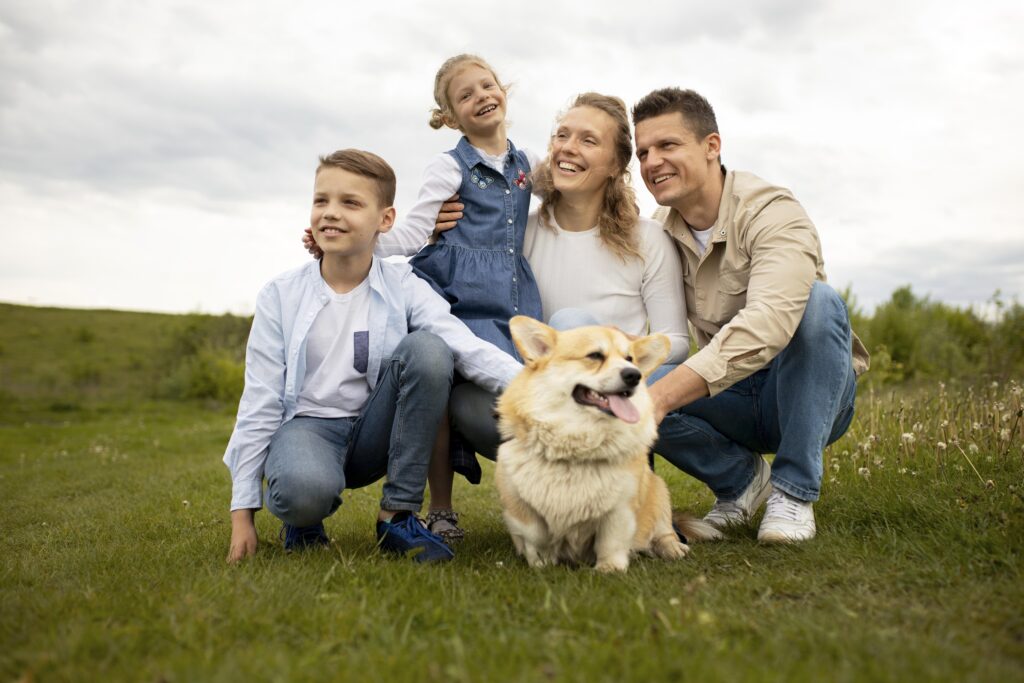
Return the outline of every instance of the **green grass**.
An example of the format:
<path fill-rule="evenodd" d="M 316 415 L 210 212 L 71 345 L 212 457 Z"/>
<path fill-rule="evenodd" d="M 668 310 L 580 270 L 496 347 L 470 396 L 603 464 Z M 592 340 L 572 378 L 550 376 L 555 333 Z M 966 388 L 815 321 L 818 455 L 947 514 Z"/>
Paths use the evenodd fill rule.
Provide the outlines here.
<path fill-rule="evenodd" d="M 256 558 L 239 566 L 226 566 L 230 483 L 220 459 L 234 419 L 225 405 L 150 400 L 125 377 L 120 392 L 103 385 L 98 398 L 81 395 L 74 411 L 52 406 L 53 394 L 13 394 L 0 418 L 0 523 L 6 546 L 0 566 L 0 680 L 232 681 L 236 680 L 599 681 L 648 680 L 767 681 L 1021 680 L 1024 675 L 1024 587 L 1021 560 L 1024 538 L 1024 457 L 1019 386 L 936 388 L 860 398 L 859 415 L 849 434 L 827 451 L 824 497 L 816 507 L 820 535 L 797 547 L 761 547 L 751 528 L 721 543 L 694 545 L 690 557 L 675 563 L 640 557 L 623 577 L 561 567 L 533 571 L 515 555 L 501 521 L 489 466 L 482 486 L 456 485 L 468 537 L 449 566 L 425 567 L 377 555 L 372 532 L 380 486 L 346 492 L 344 506 L 326 522 L 332 547 L 287 555 L 277 539 L 278 522 L 263 511 L 256 516 L 261 543 Z M 660 461 L 676 506 L 698 512 L 712 502 L 703 488 Z M 0 368 L 18 366 L 27 387 L 48 356 L 30 361 L 7 339 Z M 108 383 L 124 373 L 105 373 Z"/>

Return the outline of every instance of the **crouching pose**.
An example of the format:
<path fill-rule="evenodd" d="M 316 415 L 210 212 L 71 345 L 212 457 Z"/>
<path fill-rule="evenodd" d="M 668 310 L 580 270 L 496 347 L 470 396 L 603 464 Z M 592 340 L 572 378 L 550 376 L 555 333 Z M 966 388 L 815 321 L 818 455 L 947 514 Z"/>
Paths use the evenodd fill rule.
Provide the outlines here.
<path fill-rule="evenodd" d="M 312 235 L 323 254 L 320 259 L 275 278 L 260 291 L 247 348 L 245 384 L 236 424 L 223 459 L 232 476 L 232 533 L 228 561 L 233 562 L 254 554 L 258 543 L 253 514 L 262 506 L 263 479 L 267 480 L 266 505 L 283 523 L 284 550 L 329 543 L 322 521 L 340 507 L 342 490 L 367 485 L 387 476 L 375 529 L 380 548 L 425 562 L 450 560 L 454 553 L 418 520 L 432 448 L 451 387 L 453 369 L 492 391 L 501 391 L 521 367 L 511 356 L 479 338 L 450 313 L 448 304 L 404 264 L 386 263 L 373 257 L 374 242 L 394 225 L 395 174 L 389 165 L 374 154 L 348 149 L 321 158 L 315 178 L 311 218 Z"/>

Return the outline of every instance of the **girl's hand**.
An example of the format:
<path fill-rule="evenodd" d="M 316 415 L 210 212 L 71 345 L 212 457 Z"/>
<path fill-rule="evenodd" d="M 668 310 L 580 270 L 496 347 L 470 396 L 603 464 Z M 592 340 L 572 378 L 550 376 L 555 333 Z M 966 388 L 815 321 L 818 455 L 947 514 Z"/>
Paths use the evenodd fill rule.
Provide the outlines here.
<path fill-rule="evenodd" d="M 230 565 L 255 554 L 258 540 L 254 522 L 254 510 L 248 509 L 231 511 L 232 530 L 230 546 L 226 560 Z"/>
<path fill-rule="evenodd" d="M 306 249 L 316 260 L 323 256 L 323 253 L 318 246 L 313 238 L 311 228 L 305 228 L 302 240 L 303 245 Z"/>
<path fill-rule="evenodd" d="M 458 219 L 463 217 L 464 204 L 458 202 L 459 195 L 455 194 L 442 204 L 435 223 L 435 233 L 442 232 L 456 227 Z"/>

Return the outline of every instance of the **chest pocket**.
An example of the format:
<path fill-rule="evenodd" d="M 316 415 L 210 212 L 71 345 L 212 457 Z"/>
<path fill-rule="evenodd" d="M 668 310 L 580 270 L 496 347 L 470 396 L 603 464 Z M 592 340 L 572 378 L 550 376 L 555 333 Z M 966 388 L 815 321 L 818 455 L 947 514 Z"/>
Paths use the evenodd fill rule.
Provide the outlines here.
<path fill-rule="evenodd" d="M 742 270 L 734 271 L 724 270 L 719 274 L 717 300 L 716 321 L 719 325 L 723 325 L 733 318 L 737 312 L 746 305 L 747 291 L 749 279 L 749 271 Z"/>

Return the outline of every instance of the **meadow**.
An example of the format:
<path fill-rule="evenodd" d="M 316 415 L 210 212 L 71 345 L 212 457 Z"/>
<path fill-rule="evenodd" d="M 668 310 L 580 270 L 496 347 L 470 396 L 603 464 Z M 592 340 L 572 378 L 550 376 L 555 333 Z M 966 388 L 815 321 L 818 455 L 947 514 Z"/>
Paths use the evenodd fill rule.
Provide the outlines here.
<path fill-rule="evenodd" d="M 707 680 L 712 681 L 995 681 L 1024 680 L 1024 447 L 1019 338 L 1007 344 L 1005 327 L 1024 319 L 1010 315 L 993 322 L 912 297 L 898 301 L 906 314 L 854 314 L 870 348 L 882 352 L 879 372 L 862 383 L 854 425 L 825 455 L 824 494 L 816 508 L 819 536 L 795 548 L 757 545 L 754 528 L 738 530 L 722 543 L 695 544 L 688 559 L 672 563 L 640 557 L 622 577 L 563 567 L 532 571 L 515 555 L 501 522 L 489 465 L 482 486 L 456 485 L 468 537 L 448 566 L 423 566 L 378 555 L 372 530 L 380 486 L 346 492 L 344 505 L 327 523 L 331 547 L 286 555 L 278 538 L 279 524 L 264 511 L 256 516 L 261 545 L 254 560 L 227 566 L 229 478 L 220 458 L 231 430 L 248 321 L 240 318 L 32 308 L 0 304 L 0 527 L 6 546 L 0 566 L 0 675 L 4 680 L 234 681 L 238 680 L 543 681 Z M 659 458 L 656 469 L 669 483 L 675 506 L 700 513 L 712 503 L 709 493 Z M 926 321 L 945 326 L 943 335 L 919 336 Z"/>

